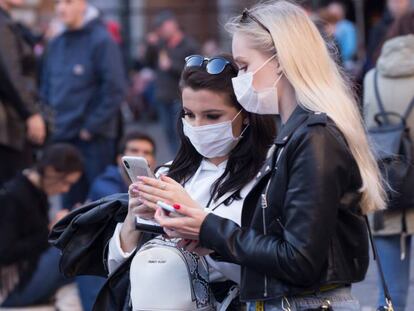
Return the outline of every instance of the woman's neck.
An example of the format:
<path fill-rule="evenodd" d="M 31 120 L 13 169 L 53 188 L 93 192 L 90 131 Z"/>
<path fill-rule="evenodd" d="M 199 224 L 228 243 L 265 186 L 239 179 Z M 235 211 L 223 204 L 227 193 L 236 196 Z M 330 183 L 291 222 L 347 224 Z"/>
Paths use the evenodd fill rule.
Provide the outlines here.
<path fill-rule="evenodd" d="M 279 83 L 283 83 L 283 87 L 281 89 L 279 100 L 279 109 L 282 122 L 284 124 L 287 122 L 291 115 L 298 105 L 297 102 L 295 91 L 293 87 L 288 80 L 284 77 L 283 77 L 281 82 Z"/>
<path fill-rule="evenodd" d="M 222 163 L 228 159 L 228 155 L 225 156 L 206 159 L 210 162 L 217 166 Z"/>

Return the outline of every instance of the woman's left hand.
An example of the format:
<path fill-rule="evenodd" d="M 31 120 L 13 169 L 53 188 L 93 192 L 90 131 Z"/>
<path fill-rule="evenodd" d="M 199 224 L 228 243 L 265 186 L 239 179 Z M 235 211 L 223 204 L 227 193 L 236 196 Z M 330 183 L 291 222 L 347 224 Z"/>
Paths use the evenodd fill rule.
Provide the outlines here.
<path fill-rule="evenodd" d="M 161 208 L 158 208 L 155 214 L 155 219 L 164 229 L 164 230 L 169 237 L 174 238 L 178 237 L 180 238 L 192 240 L 199 240 L 199 235 L 201 226 L 204 220 L 208 214 L 202 208 L 198 207 L 189 207 L 184 205 L 174 204 L 177 212 L 181 215 L 172 217 L 168 216 Z"/>
<path fill-rule="evenodd" d="M 190 196 L 182 186 L 182 185 L 177 182 L 171 178 L 165 175 L 161 175 L 160 179 L 157 179 L 143 176 L 139 176 L 138 191 L 139 191 L 138 196 L 143 204 L 149 207 L 153 208 L 155 210 L 158 208 L 157 201 L 162 201 L 171 205 L 175 204 L 184 205 L 195 208 L 202 209 Z"/>

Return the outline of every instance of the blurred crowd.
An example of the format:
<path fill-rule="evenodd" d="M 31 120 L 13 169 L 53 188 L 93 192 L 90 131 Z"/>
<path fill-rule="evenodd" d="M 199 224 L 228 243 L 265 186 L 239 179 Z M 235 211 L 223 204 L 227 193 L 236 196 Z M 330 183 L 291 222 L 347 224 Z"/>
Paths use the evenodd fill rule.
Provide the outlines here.
<path fill-rule="evenodd" d="M 134 123 L 159 122 L 163 129 L 172 153 L 177 151 L 176 119 L 181 110 L 178 83 L 187 55 L 200 54 L 209 57 L 222 53 L 224 49 L 213 39 L 201 43 L 185 33 L 173 11 L 165 10 L 155 16 L 143 41 L 136 47 L 132 64 L 123 58 L 121 29 L 118 23 L 105 20 L 100 11 L 85 0 L 55 0 L 56 16 L 43 34 L 36 34 L 13 19 L 10 12 L 23 4 L 23 0 L 0 0 L 0 207 L 7 206 L 0 216 L 0 307 L 15 307 L 60 303 L 59 310 L 91 310 L 95 297 L 106 279 L 89 276 L 67 279 L 59 271 L 59 252 L 48 245 L 47 238 L 50 227 L 72 210 L 86 203 L 114 193 L 127 191 L 129 180 L 122 168 L 120 157 L 127 155 L 144 156 L 153 170 L 156 165 L 156 145 L 151 133 L 142 133 L 130 129 Z M 361 106 L 371 120 L 375 114 L 374 67 L 383 77 L 384 101 L 394 103 L 402 112 L 411 100 L 414 85 L 414 15 L 410 0 L 388 0 L 381 19 L 368 33 L 367 45 L 361 50 L 358 30 L 354 22 L 349 20 L 346 6 L 339 0 L 334 0 L 317 10 L 304 2 L 304 6 L 323 34 L 344 71 L 361 91 Z M 402 241 L 397 237 L 397 241 L 383 240 L 383 253 L 387 255 L 390 266 L 398 267 L 399 273 L 394 281 L 407 288 L 401 291 L 401 300 L 406 299 L 409 279 L 402 285 L 400 275 L 408 275 L 408 264 L 398 264 L 399 249 L 393 257 L 392 250 L 404 242 L 410 248 L 410 240 Z M 74 288 L 79 301 L 72 299 L 67 304 L 58 291 L 68 286 Z M 400 94 L 398 99 L 387 97 L 396 93 Z M 414 114 L 409 119 L 410 124 L 414 124 Z M 395 78 L 400 85 L 398 91 L 395 85 Z M 73 291 L 68 291 L 66 295 L 73 295 Z"/>

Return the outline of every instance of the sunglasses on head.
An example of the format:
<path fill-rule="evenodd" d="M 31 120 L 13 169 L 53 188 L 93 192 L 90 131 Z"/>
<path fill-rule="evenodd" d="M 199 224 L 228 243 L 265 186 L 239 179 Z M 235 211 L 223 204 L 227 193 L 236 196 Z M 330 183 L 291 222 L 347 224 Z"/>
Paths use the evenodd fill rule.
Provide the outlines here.
<path fill-rule="evenodd" d="M 210 74 L 220 74 L 224 70 L 227 65 L 231 65 L 232 66 L 231 62 L 224 58 L 225 57 L 219 57 L 221 56 L 211 58 L 207 58 L 201 55 L 191 55 L 185 58 L 185 68 L 192 67 L 203 67 L 205 63 L 206 65 L 205 64 L 206 71 Z"/>
<path fill-rule="evenodd" d="M 251 14 L 247 8 L 245 8 L 242 13 L 241 20 L 240 18 L 240 23 L 244 23 L 249 18 L 255 22 L 266 31 L 270 34 L 270 32 L 268 28 L 262 23 L 253 15 Z"/>

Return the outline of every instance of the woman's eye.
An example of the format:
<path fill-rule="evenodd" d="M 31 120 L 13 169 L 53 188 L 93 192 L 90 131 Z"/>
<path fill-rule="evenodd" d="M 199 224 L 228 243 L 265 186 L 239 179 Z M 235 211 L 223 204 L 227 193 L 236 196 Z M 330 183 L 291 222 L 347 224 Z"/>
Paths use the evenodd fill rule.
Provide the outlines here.
<path fill-rule="evenodd" d="M 220 115 L 206 115 L 207 119 L 212 120 L 216 120 L 220 118 L 222 116 Z"/>
<path fill-rule="evenodd" d="M 241 71 L 245 72 L 247 70 L 247 66 L 242 66 L 244 67 L 240 67 L 239 70 L 240 71 Z"/>
<path fill-rule="evenodd" d="M 189 119 L 194 118 L 194 114 L 190 112 L 183 112 L 183 117 L 189 118 L 191 118 Z"/>

